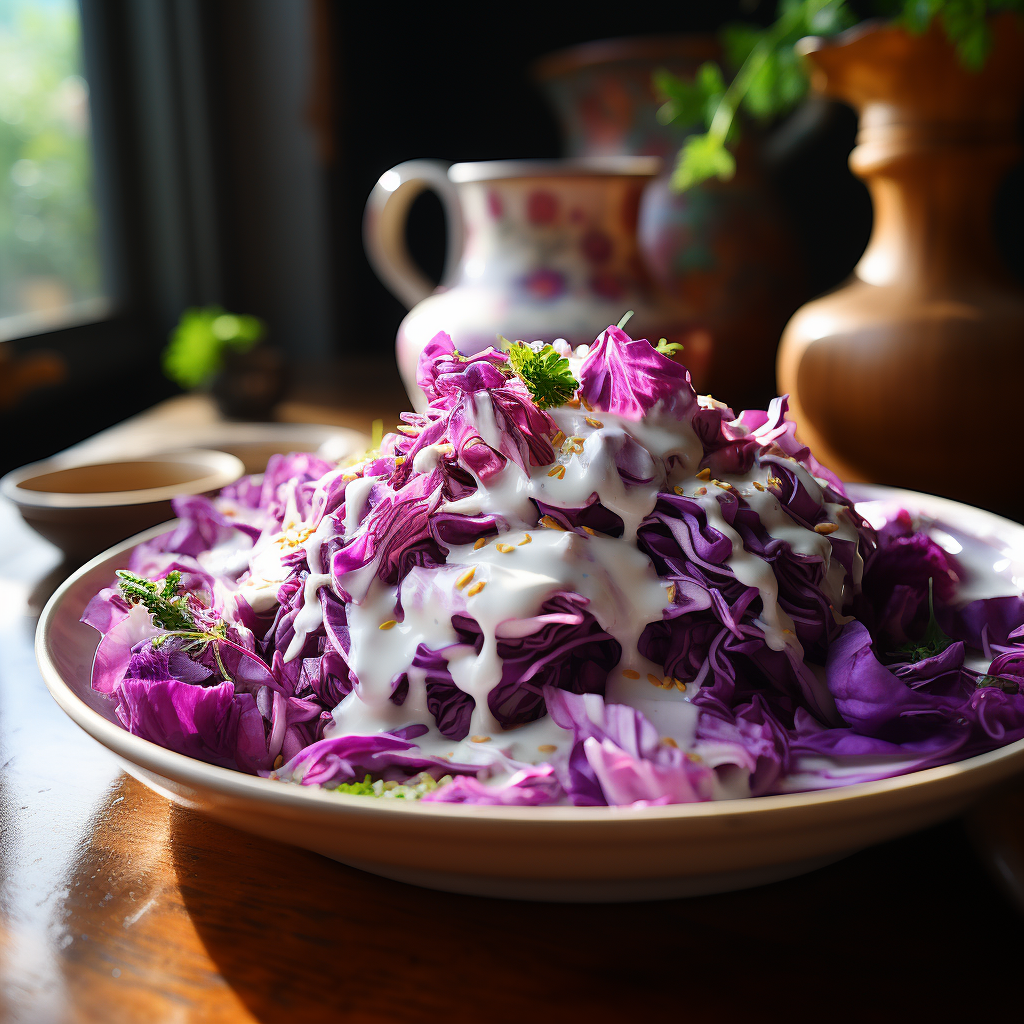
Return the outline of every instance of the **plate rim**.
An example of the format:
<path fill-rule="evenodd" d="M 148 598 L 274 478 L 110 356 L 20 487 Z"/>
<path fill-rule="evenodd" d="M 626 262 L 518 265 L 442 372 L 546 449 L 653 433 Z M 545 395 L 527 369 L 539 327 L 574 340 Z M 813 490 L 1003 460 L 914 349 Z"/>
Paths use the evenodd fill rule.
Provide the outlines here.
<path fill-rule="evenodd" d="M 59 707 L 86 733 L 117 756 L 178 785 L 214 792 L 220 797 L 302 811 L 328 821 L 356 817 L 399 823 L 409 814 L 436 822 L 523 825 L 552 830 L 571 824 L 592 831 L 612 825 L 617 829 L 730 820 L 737 825 L 769 815 L 813 815 L 824 809 L 899 801 L 909 789 L 932 793 L 931 799 L 939 799 L 978 772 L 991 776 L 990 784 L 1024 769 L 1024 738 L 967 759 L 870 782 L 853 783 L 825 789 L 728 800 L 641 807 L 584 807 L 571 805 L 516 807 L 390 800 L 368 800 L 361 796 L 286 784 L 200 761 L 134 735 L 90 707 L 63 678 L 49 652 L 52 630 L 72 589 L 86 576 L 112 560 L 125 558 L 135 546 L 169 531 L 177 519 L 151 528 L 110 547 L 81 566 L 58 587 L 40 614 L 35 636 L 35 655 L 46 686 Z M 1020 533 L 1024 552 L 1024 526 L 982 509 L 938 496 L 880 485 L 848 484 L 854 501 L 921 499 L 934 506 L 970 511 L 1000 530 Z"/>

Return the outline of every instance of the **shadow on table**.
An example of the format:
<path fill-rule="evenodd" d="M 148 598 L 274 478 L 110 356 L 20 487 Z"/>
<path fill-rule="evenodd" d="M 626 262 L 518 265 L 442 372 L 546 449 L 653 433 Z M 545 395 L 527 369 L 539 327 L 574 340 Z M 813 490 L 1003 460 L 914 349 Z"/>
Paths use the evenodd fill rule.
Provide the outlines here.
<path fill-rule="evenodd" d="M 492 1021 L 669 1019 L 731 1021 L 1011 1019 L 1017 1001 L 1004 968 L 1024 952 L 1019 920 L 999 896 L 972 854 L 959 823 L 941 826 L 860 854 L 798 879 L 736 893 L 658 903 L 587 905 L 511 902 L 437 893 L 378 878 L 309 853 L 252 837 L 173 808 L 170 839 L 183 902 L 204 945 L 228 983 L 259 1021 L 406 1020 Z"/>

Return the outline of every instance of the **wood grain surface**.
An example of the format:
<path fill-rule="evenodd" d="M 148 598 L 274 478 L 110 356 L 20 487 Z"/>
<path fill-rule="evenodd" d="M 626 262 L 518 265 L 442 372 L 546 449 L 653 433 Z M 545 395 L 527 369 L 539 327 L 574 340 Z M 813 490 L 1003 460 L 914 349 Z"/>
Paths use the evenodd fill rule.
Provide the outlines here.
<path fill-rule="evenodd" d="M 430 892 L 368 875 L 313 854 L 251 837 L 173 806 L 122 772 L 113 756 L 78 730 L 47 695 L 30 647 L 39 602 L 61 577 L 56 551 L 22 525 L 9 505 L 0 507 L 0 1020 L 7 1022 L 172 1022 L 184 1024 L 347 1021 L 871 1021 L 1017 1020 L 1020 1002 L 1011 967 L 1024 953 L 1022 923 L 986 874 L 957 821 L 871 850 L 799 879 L 747 891 L 689 900 L 605 906 L 498 901 Z"/>

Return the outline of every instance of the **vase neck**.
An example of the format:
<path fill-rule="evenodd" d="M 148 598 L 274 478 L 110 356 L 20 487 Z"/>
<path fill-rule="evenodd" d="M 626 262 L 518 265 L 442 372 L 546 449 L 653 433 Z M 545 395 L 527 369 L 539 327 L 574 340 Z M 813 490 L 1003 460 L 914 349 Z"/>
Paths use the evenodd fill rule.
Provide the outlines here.
<path fill-rule="evenodd" d="M 1011 123 L 944 121 L 892 122 L 885 111 L 867 108 L 863 113 L 858 143 L 850 158 L 851 169 L 868 183 L 874 206 L 874 224 L 869 244 L 854 273 L 869 284 L 902 286 L 943 293 L 1004 274 L 993 240 L 991 218 L 994 196 L 1004 174 L 1015 163 L 1020 151 Z"/>

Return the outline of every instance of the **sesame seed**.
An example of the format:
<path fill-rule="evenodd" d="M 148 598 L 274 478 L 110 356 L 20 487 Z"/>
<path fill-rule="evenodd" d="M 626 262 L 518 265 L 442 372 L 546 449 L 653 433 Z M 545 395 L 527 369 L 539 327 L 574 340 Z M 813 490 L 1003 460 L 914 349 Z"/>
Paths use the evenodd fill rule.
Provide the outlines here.
<path fill-rule="evenodd" d="M 681 692 L 685 692 L 687 684 L 679 679 L 674 679 L 673 681 L 676 688 Z"/>
<path fill-rule="evenodd" d="M 593 407 L 585 398 L 580 399 L 583 407 L 588 411 L 593 411 Z"/>
<path fill-rule="evenodd" d="M 514 546 L 506 543 L 500 543 L 496 545 L 496 550 L 501 553 L 510 553 L 514 551 Z"/>
<path fill-rule="evenodd" d="M 559 479 L 563 479 L 565 474 L 565 467 L 560 465 L 552 468 L 547 475 L 550 477 L 556 477 Z"/>
<path fill-rule="evenodd" d="M 560 531 L 565 532 L 565 528 L 549 515 L 546 515 L 540 518 L 540 523 L 543 527 Z"/>
<path fill-rule="evenodd" d="M 696 474 L 697 479 L 706 481 L 710 479 L 711 474 L 710 468 L 704 468 Z"/>
<path fill-rule="evenodd" d="M 517 546 L 522 546 L 532 542 L 532 538 L 530 534 L 527 533 Z"/>
<path fill-rule="evenodd" d="M 475 735 L 470 737 L 471 742 L 478 743 L 483 743 L 491 741 L 491 737 L 486 735 Z"/>
<path fill-rule="evenodd" d="M 397 456 L 395 459 L 395 463 L 396 467 L 403 465 L 406 460 L 404 456 Z"/>
<path fill-rule="evenodd" d="M 759 482 L 755 481 L 753 483 L 754 488 L 759 491 L 764 491 L 765 487 Z"/>
<path fill-rule="evenodd" d="M 552 445 L 555 447 L 560 447 L 564 441 L 565 441 L 566 437 L 563 431 L 558 430 L 552 439 Z"/>
<path fill-rule="evenodd" d="M 349 482 L 353 480 L 358 478 L 358 474 L 343 474 L 342 479 L 345 482 Z"/>
<path fill-rule="evenodd" d="M 828 522 L 823 522 L 815 525 L 814 530 L 817 534 L 827 535 L 832 533 L 839 529 L 839 524 Z"/>
<path fill-rule="evenodd" d="M 678 749 L 678 744 L 674 738 L 665 736 L 667 737 L 662 737 L 660 741 L 661 745 L 672 748 Z"/>
<path fill-rule="evenodd" d="M 283 765 L 284 761 L 283 755 L 279 754 L 275 760 L 273 766 L 274 770 L 279 769 Z"/>
<path fill-rule="evenodd" d="M 684 491 L 682 487 L 678 485 L 673 487 L 674 494 L 681 496 L 684 496 Z"/>
<path fill-rule="evenodd" d="M 587 424 L 595 429 L 599 429 L 604 426 L 603 422 L 592 417 L 587 416 L 589 417 L 585 417 L 585 421 Z"/>
<path fill-rule="evenodd" d="M 732 486 L 729 482 L 721 481 L 716 479 L 711 481 L 714 485 L 722 489 L 728 490 L 732 490 Z"/>
<path fill-rule="evenodd" d="M 475 574 L 475 567 L 471 567 L 461 575 L 456 582 L 456 588 L 461 590 L 471 582 Z"/>
<path fill-rule="evenodd" d="M 485 581 L 478 581 L 467 589 L 466 594 L 468 596 L 474 596 L 482 591 L 485 585 Z"/>
<path fill-rule="evenodd" d="M 658 677 L 648 672 L 647 679 L 652 685 L 660 687 L 662 686 L 662 680 Z"/>
<path fill-rule="evenodd" d="M 442 455 L 450 455 L 454 453 L 456 447 L 451 443 L 443 443 L 435 446 L 438 453 Z"/>
<path fill-rule="evenodd" d="M 670 603 L 674 601 L 676 596 L 677 588 L 676 584 L 672 583 L 669 587 L 667 591 L 667 597 Z"/>
<path fill-rule="evenodd" d="M 640 673 L 631 669 L 627 669 L 622 671 L 623 676 L 630 679 L 640 679 Z"/>
<path fill-rule="evenodd" d="M 380 624 L 379 629 L 382 630 L 389 630 L 397 624 L 397 620 L 392 619 L 384 622 Z"/>
<path fill-rule="evenodd" d="M 479 537 L 474 544 L 474 550 L 479 550 L 487 544 L 488 540 L 484 537 Z"/>
<path fill-rule="evenodd" d="M 463 447 L 463 451 L 477 445 L 485 444 L 482 438 L 478 436 L 473 436 Z"/>
<path fill-rule="evenodd" d="M 783 628 L 781 633 L 786 634 L 793 635 L 793 630 L 791 630 L 787 628 Z"/>
<path fill-rule="evenodd" d="M 596 536 L 596 531 L 588 526 L 582 526 L 582 529 L 588 534 L 592 536 Z"/>
<path fill-rule="evenodd" d="M 579 398 L 572 398 L 565 403 L 566 406 L 573 408 L 579 408 L 581 403 Z"/>
<path fill-rule="evenodd" d="M 408 436 L 414 437 L 420 435 L 422 431 L 422 428 L 405 425 L 399 425 L 396 429 L 400 432 Z"/>
<path fill-rule="evenodd" d="M 551 744 L 542 744 L 537 747 L 538 751 L 542 753 L 554 753 L 557 749 L 557 745 Z"/>
<path fill-rule="evenodd" d="M 702 486 L 695 491 L 695 496 L 703 496 L 707 494 L 707 488 Z"/>

